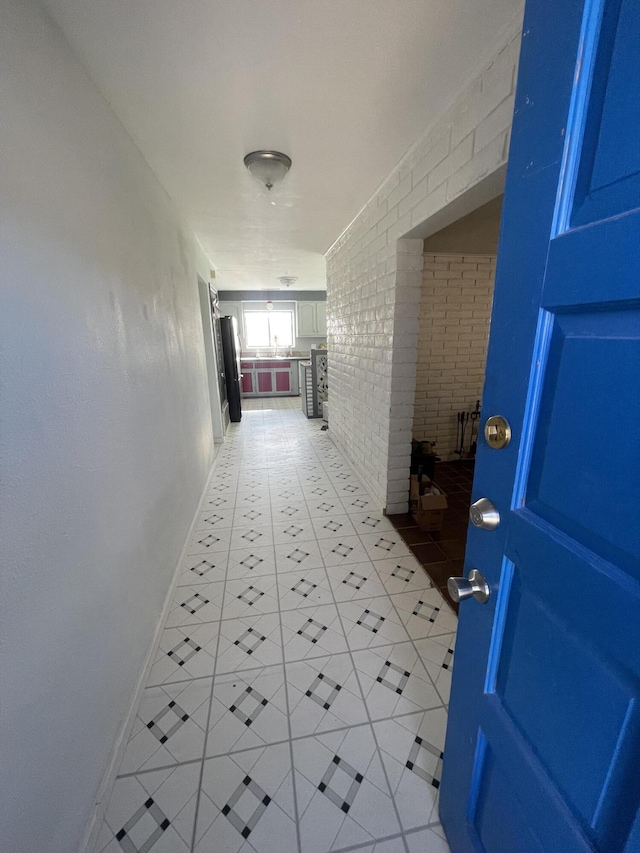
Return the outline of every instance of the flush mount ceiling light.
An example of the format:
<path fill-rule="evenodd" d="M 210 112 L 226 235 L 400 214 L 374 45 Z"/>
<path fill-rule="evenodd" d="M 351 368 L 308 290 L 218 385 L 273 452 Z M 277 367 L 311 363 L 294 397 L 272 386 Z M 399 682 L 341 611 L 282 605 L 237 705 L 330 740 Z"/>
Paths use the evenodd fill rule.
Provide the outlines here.
<path fill-rule="evenodd" d="M 287 288 L 296 283 L 298 279 L 296 276 L 283 276 L 279 278 L 279 281 L 282 286 Z"/>
<path fill-rule="evenodd" d="M 284 178 L 288 172 L 292 164 L 291 159 L 286 155 L 278 151 L 259 150 L 247 154 L 244 159 L 244 164 L 252 175 L 258 180 L 265 185 L 268 190 L 271 190 L 273 186 Z"/>

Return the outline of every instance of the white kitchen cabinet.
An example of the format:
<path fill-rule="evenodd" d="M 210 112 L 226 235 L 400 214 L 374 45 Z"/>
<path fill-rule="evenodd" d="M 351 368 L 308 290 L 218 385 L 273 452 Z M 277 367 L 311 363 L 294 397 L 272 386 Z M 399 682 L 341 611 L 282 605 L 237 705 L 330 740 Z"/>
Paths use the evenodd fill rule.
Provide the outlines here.
<path fill-rule="evenodd" d="M 298 337 L 325 337 L 327 332 L 326 321 L 326 303 L 324 302 L 298 302 L 297 312 L 298 318 Z"/>

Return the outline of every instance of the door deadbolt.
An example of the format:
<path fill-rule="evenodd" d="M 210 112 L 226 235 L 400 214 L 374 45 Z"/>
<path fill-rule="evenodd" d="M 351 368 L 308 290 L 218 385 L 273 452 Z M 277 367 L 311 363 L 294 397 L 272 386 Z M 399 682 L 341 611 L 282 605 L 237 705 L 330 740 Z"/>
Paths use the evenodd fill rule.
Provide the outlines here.
<path fill-rule="evenodd" d="M 494 449 L 501 449 L 505 447 L 509 444 L 511 437 L 511 429 L 507 420 L 501 416 L 491 416 L 486 422 L 484 428 L 484 435 L 488 445 Z"/>
<path fill-rule="evenodd" d="M 475 527 L 487 530 L 494 530 L 499 526 L 500 520 L 500 515 L 494 504 L 487 498 L 482 497 L 471 505 L 469 513 L 470 521 Z"/>

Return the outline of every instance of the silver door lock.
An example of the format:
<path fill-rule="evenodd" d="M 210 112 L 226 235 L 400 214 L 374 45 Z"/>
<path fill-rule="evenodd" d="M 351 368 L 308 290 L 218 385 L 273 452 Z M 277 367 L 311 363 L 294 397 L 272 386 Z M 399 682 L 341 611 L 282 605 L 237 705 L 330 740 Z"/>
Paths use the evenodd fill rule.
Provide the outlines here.
<path fill-rule="evenodd" d="M 499 526 L 500 520 L 500 516 L 494 504 L 487 498 L 482 497 L 470 506 L 469 515 L 472 524 L 479 528 L 489 530 L 494 530 Z"/>
<path fill-rule="evenodd" d="M 457 603 L 468 598 L 473 597 L 480 603 L 484 603 L 489 599 L 490 593 L 490 589 L 485 577 L 476 569 L 470 571 L 468 578 L 454 577 L 449 578 L 447 584 L 447 589 L 453 601 Z"/>

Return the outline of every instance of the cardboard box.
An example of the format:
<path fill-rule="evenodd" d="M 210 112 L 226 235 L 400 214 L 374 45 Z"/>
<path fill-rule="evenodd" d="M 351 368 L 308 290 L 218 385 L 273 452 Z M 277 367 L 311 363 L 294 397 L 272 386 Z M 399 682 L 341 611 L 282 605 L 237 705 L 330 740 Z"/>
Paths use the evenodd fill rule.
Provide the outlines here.
<path fill-rule="evenodd" d="M 440 493 L 436 494 L 426 493 L 419 496 L 416 522 L 419 528 L 424 531 L 436 531 L 442 528 L 444 517 L 444 513 L 448 505 L 446 495 L 439 489 Z"/>
<path fill-rule="evenodd" d="M 418 511 L 418 502 L 420 495 L 420 481 L 418 475 L 410 475 L 409 514 L 416 515 Z"/>

